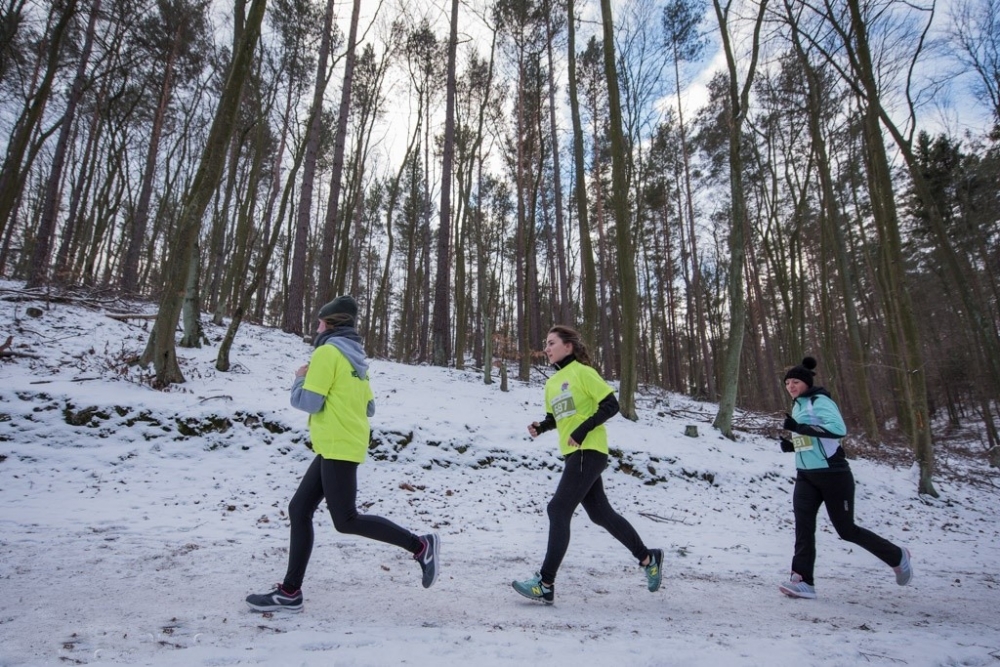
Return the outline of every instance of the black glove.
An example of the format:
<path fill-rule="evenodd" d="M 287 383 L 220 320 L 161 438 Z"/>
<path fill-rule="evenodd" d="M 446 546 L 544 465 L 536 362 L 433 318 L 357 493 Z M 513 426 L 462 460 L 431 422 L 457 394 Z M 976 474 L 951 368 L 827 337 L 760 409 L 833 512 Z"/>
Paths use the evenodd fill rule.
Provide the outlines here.
<path fill-rule="evenodd" d="M 788 414 L 786 412 L 786 417 L 783 424 L 783 429 L 794 432 L 798 432 L 800 424 Z"/>
<path fill-rule="evenodd" d="M 794 446 L 791 440 L 782 437 L 779 438 L 781 450 L 782 452 L 789 453 L 794 452 Z"/>

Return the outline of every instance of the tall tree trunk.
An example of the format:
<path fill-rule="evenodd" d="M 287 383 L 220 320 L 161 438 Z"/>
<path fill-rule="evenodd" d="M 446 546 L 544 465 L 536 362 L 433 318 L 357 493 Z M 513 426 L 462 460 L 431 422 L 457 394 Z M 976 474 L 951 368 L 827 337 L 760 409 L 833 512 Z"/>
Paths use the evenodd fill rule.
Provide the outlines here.
<path fill-rule="evenodd" d="M 272 157 L 270 184 L 270 189 L 264 210 L 262 232 L 261 238 L 266 240 L 271 234 L 271 224 L 276 228 L 280 228 L 285 214 L 287 203 L 286 197 L 282 198 L 278 217 L 274 216 L 275 206 L 278 201 L 278 197 L 282 195 L 282 167 L 290 129 L 290 123 L 292 99 L 292 87 L 288 85 L 282 118 L 280 140 L 277 148 Z M 257 291 L 253 303 L 253 310 L 249 316 L 251 321 L 262 322 L 265 309 L 268 290 L 268 280 L 263 279 L 258 282 Z M 297 150 L 294 156 L 294 165 L 292 175 L 297 174 L 300 167 L 303 151 Z M 291 189 L 290 183 L 285 190 Z"/>
<path fill-rule="evenodd" d="M 519 366 L 518 379 L 526 382 L 530 377 L 531 329 L 530 323 L 532 313 L 528 303 L 529 285 L 527 277 L 531 265 L 528 260 L 529 240 L 527 216 L 525 199 L 527 195 L 524 138 L 527 125 L 525 117 L 525 69 L 523 50 L 519 55 L 515 109 L 515 135 L 516 139 L 515 154 L 516 236 L 515 242 L 516 250 L 515 264 L 516 280 L 517 333 Z"/>
<path fill-rule="evenodd" d="M 459 160 L 460 199 L 463 207 L 462 224 L 462 233 L 475 257 L 477 299 L 474 300 L 480 314 L 471 316 L 475 319 L 474 327 L 481 327 L 474 344 L 476 358 L 483 368 L 485 384 L 491 384 L 493 319 L 495 309 L 489 297 L 488 280 L 486 271 L 487 253 L 483 243 L 482 216 L 483 163 L 485 158 L 482 154 L 488 112 L 493 99 L 492 95 L 496 49 L 498 33 L 495 29 L 492 35 L 487 75 L 480 104 L 477 110 L 476 128 L 465 160 Z M 460 304 L 455 316 L 457 321 L 455 354 L 456 368 L 463 368 L 466 348 L 465 324 L 467 319 Z M 461 244 L 457 247 L 463 254 L 456 256 L 456 266 L 462 266 L 464 251 Z M 456 290 L 465 283 L 464 270 L 462 280 L 456 274 Z M 474 189 L 479 195 L 473 207 L 472 194 Z M 472 302 L 471 293 L 467 299 Z M 464 165 L 466 173 L 461 173 Z"/>
<path fill-rule="evenodd" d="M 261 135 L 263 120 L 259 118 L 253 131 L 255 136 L 248 146 L 252 153 L 250 163 L 245 169 L 245 191 L 242 197 L 242 204 L 238 206 L 236 223 L 232 239 L 232 248 L 220 289 L 220 293 L 213 323 L 217 325 L 223 325 L 223 316 L 227 309 L 231 310 L 240 299 L 242 290 L 239 286 L 245 283 L 251 271 L 251 254 L 258 235 L 254 225 L 258 218 L 257 212 L 258 192 L 265 180 L 264 161 L 266 152 Z M 231 167 L 239 167 L 236 163 Z"/>
<path fill-rule="evenodd" d="M 207 256 L 207 262 L 209 279 L 207 309 L 213 311 L 213 324 L 221 325 L 227 299 L 223 287 L 224 274 L 227 270 L 226 245 L 227 228 L 229 227 L 234 206 L 233 200 L 238 198 L 237 190 L 240 173 L 240 163 L 242 140 L 235 132 L 227 151 L 228 159 L 224 190 L 216 209 L 209 234 L 209 246 Z M 236 208 L 240 207 L 237 201 Z"/>
<path fill-rule="evenodd" d="M 244 286 L 237 301 L 229 326 L 220 346 L 216 361 L 216 369 L 226 373 L 230 367 L 230 350 L 249 305 L 263 283 L 268 271 L 269 264 L 281 230 L 281 225 L 276 223 L 268 236 L 262 236 L 262 245 L 252 277 Z M 279 208 L 278 220 L 283 219 L 290 197 L 295 178 L 302 163 L 304 151 L 299 149 L 295 155 Z M 284 146 L 284 139 L 274 159 L 276 168 L 280 165 Z M 272 182 L 277 185 L 279 173 L 275 172 L 272 177 Z M 265 220 L 270 220 L 270 210 L 265 213 Z"/>
<path fill-rule="evenodd" d="M 548 93 L 550 133 L 552 148 L 554 202 L 555 210 L 555 238 L 559 302 L 557 310 L 561 322 L 568 324 L 572 322 L 572 309 L 569 292 L 569 278 L 566 258 L 565 227 L 561 172 L 560 147 L 556 115 L 553 46 L 555 35 L 551 14 L 546 20 L 547 36 L 546 44 L 548 63 Z"/>
<path fill-rule="evenodd" d="M 346 280 L 346 273 L 332 274 L 334 247 L 336 240 L 340 198 L 343 187 L 342 183 L 346 145 L 347 128 L 350 112 L 356 58 L 356 46 L 361 0 L 353 0 L 353 5 L 350 24 L 345 63 L 345 69 L 336 129 L 330 189 L 325 222 L 322 235 L 322 242 L 318 265 L 319 288 L 316 293 L 315 310 L 345 290 Z M 341 242 L 346 248 L 350 237 L 350 215 L 345 215 Z"/>
<path fill-rule="evenodd" d="M 82 157 L 79 161 L 78 175 L 70 197 L 70 203 L 65 222 L 61 241 L 56 254 L 54 272 L 56 279 L 66 283 L 78 282 L 79 277 L 76 271 L 79 267 L 71 265 L 71 257 L 77 253 L 81 245 L 79 237 L 83 232 L 79 227 L 80 213 L 96 178 L 97 170 L 92 168 L 98 148 L 98 139 L 101 134 L 101 119 L 109 84 L 106 80 L 96 98 Z"/>
<path fill-rule="evenodd" d="M 293 241 L 290 275 L 282 324 L 284 332 L 302 334 L 306 276 L 306 259 L 318 154 L 321 130 L 322 103 L 327 81 L 327 67 L 332 38 L 333 0 L 327 0 L 319 52 L 317 56 L 317 67 L 314 94 L 310 111 L 308 130 L 304 140 L 306 147 L 303 166 L 303 173 Z"/>
<path fill-rule="evenodd" d="M 67 0 L 56 24 L 47 36 L 47 44 L 44 74 L 37 88 L 17 120 L 7 143 L 7 152 L 0 173 L 0 236 L 3 236 L 21 194 L 31 159 L 25 160 L 29 153 L 29 146 L 43 115 L 44 110 L 51 95 L 52 87 L 59 68 L 59 58 L 70 23 L 76 12 L 77 0 Z"/>
<path fill-rule="evenodd" d="M 52 164 L 46 188 L 42 213 L 36 236 L 30 271 L 27 282 L 27 287 L 35 287 L 44 283 L 48 276 L 51 247 L 59 205 L 64 166 L 70 138 L 73 133 L 77 108 L 86 82 L 86 73 L 95 36 L 97 18 L 100 11 L 101 0 L 93 0 L 83 48 L 79 57 L 76 73 L 68 96 L 56 146 L 52 159 Z"/>
<path fill-rule="evenodd" d="M 145 350 L 140 360 L 143 366 L 153 363 L 155 371 L 154 386 L 161 388 L 184 381 L 176 356 L 175 333 L 184 297 L 193 252 L 198 239 L 205 211 L 218 186 L 224 167 L 225 151 L 236 125 L 244 84 L 251 70 L 267 0 L 252 0 L 239 49 L 234 54 L 217 109 L 194 180 L 187 191 L 180 212 L 173 256 L 164 268 L 164 286 L 155 323 Z"/>
<path fill-rule="evenodd" d="M 859 0 L 848 0 L 855 51 L 856 73 L 864 90 L 867 102 L 863 117 L 864 133 L 869 165 L 872 213 L 878 229 L 881 244 L 880 259 L 886 309 L 891 319 L 890 342 L 896 339 L 896 350 L 903 365 L 905 388 L 904 394 L 908 409 L 914 454 L 920 469 L 918 492 L 936 497 L 938 493 L 933 485 L 934 453 L 930 430 L 925 370 L 919 338 L 919 329 L 906 283 L 897 209 L 893 195 L 891 172 L 880 126 L 880 101 L 877 77 L 868 43 L 867 30 Z"/>
<path fill-rule="evenodd" d="M 455 137 L 456 56 L 458 35 L 458 0 L 452 0 L 451 18 L 447 60 L 446 109 L 441 184 L 441 199 L 437 249 L 437 260 L 432 331 L 432 357 L 434 365 L 447 366 L 451 355 L 450 322 L 450 300 L 451 198 Z"/>
<path fill-rule="evenodd" d="M 612 164 L 612 185 L 611 202 L 616 224 L 616 241 L 619 288 L 621 303 L 621 326 L 620 381 L 619 400 L 622 416 L 634 421 L 638 419 L 635 403 L 635 393 L 638 385 L 637 372 L 637 355 L 639 320 L 638 291 L 634 257 L 628 193 L 627 161 L 629 152 L 626 144 L 622 127 L 622 115 L 615 54 L 614 31 L 610 0 L 601 0 L 603 34 L 604 71 L 608 86 Z"/>
<path fill-rule="evenodd" d="M 181 41 L 180 32 L 184 23 L 179 23 L 172 40 L 172 47 L 164 70 L 157 107 L 153 120 L 139 197 L 129 225 L 128 243 L 121 269 L 119 282 L 122 290 L 127 293 L 134 293 L 139 285 L 139 263 L 146 237 L 150 206 L 162 131 L 171 97 L 175 65 Z"/>
<path fill-rule="evenodd" d="M 390 327 L 390 311 L 389 304 L 391 287 L 390 282 L 391 265 L 394 258 L 394 245 L 393 220 L 401 191 L 401 184 L 409 163 L 413 158 L 420 133 L 419 126 L 413 134 L 403 157 L 398 171 L 388 187 L 388 198 L 385 208 L 386 248 L 382 270 L 371 311 L 371 330 L 376 333 L 373 348 L 388 356 L 390 349 L 389 331 Z M 399 353 L 397 348 L 397 358 L 399 358 Z"/>
<path fill-rule="evenodd" d="M 694 203 L 687 132 L 684 120 L 683 107 L 680 83 L 679 57 L 675 43 L 674 48 L 674 59 L 679 133 L 683 172 L 683 190 L 682 225 L 685 218 L 689 227 L 688 239 L 691 283 L 690 283 L 689 305 L 693 301 L 695 326 L 694 331 L 700 352 L 700 359 L 692 358 L 691 363 L 694 370 L 695 384 L 699 391 L 704 387 L 705 393 L 709 400 L 714 400 L 716 396 L 715 378 L 705 322 L 704 296 L 701 284 L 701 272 L 698 247 L 698 237 L 695 227 Z"/>
<path fill-rule="evenodd" d="M 573 130 L 573 142 L 575 185 L 575 192 L 580 243 L 581 293 L 583 304 L 580 330 L 584 340 L 593 345 L 597 344 L 597 328 L 599 317 L 597 301 L 597 282 L 595 261 L 591 242 L 586 185 L 584 143 L 577 88 L 576 55 L 575 37 L 576 31 L 575 0 L 567 0 L 568 34 L 567 54 L 568 72 L 568 88 Z"/>
<path fill-rule="evenodd" d="M 821 204 L 827 228 L 831 234 L 847 328 L 850 360 L 850 380 L 857 404 L 861 412 L 866 434 L 870 440 L 877 441 L 879 430 L 878 423 L 869 391 L 867 364 L 856 305 L 853 270 L 847 254 L 847 243 L 844 236 L 842 215 L 836 199 L 835 188 L 826 141 L 820 122 L 822 115 L 823 96 L 818 72 L 809 61 L 800 39 L 797 22 L 793 17 L 790 1 L 786 0 L 786 11 L 788 15 L 797 56 L 806 78 L 807 90 L 809 130 L 817 165 L 821 189 Z"/>
<path fill-rule="evenodd" d="M 743 280 L 747 222 L 747 215 L 743 177 L 743 160 L 741 150 L 742 128 L 746 115 L 760 48 L 760 33 L 768 0 L 761 0 L 758 5 L 751 47 L 752 54 L 741 91 L 737 66 L 737 55 L 734 51 L 730 32 L 729 15 L 731 0 L 724 9 L 718 0 L 713 0 L 729 71 L 728 126 L 731 211 L 729 286 L 730 326 L 719 409 L 713 424 L 726 438 L 735 439 L 732 424 L 738 390 L 746 320 L 746 312 Z"/>

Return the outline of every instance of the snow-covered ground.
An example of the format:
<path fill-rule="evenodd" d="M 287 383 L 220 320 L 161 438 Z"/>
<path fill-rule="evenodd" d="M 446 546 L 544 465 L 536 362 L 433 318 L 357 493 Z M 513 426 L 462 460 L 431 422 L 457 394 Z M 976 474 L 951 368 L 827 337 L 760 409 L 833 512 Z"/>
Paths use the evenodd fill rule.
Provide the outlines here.
<path fill-rule="evenodd" d="M 163 393 L 150 389 L 124 360 L 144 349 L 149 321 L 110 319 L 106 313 L 121 308 L 14 299 L 21 285 L 0 281 L 0 345 L 11 335 L 15 356 L 0 361 L 0 665 L 522 665 L 995 665 L 1000 663 L 1000 515 L 997 471 L 972 463 L 978 484 L 938 477 L 939 500 L 917 497 L 915 469 L 856 459 L 858 523 L 911 548 L 916 575 L 910 587 L 897 587 L 891 570 L 871 555 L 837 538 L 824 514 L 818 536 L 817 601 L 793 600 L 780 596 L 776 585 L 787 578 L 793 539 L 791 493 L 795 462 L 771 440 L 745 433 L 733 443 L 709 428 L 716 407 L 662 394 L 641 395 L 638 423 L 616 418 L 607 424 L 615 456 L 604 478 L 610 500 L 650 544 L 666 551 L 664 585 L 653 595 L 626 550 L 578 511 L 553 607 L 534 604 L 514 594 L 509 581 L 530 576 L 539 567 L 546 541 L 546 507 L 561 470 L 554 433 L 530 440 L 524 427 L 543 416 L 541 369 L 529 385 L 513 381 L 509 393 L 483 383 L 478 373 L 374 361 L 371 374 L 378 407 L 373 423 L 376 444 L 359 473 L 359 507 L 419 532 L 440 532 L 443 571 L 433 589 L 422 589 L 418 566 L 400 549 L 335 532 L 323 507 L 316 515 L 317 539 L 306 580 L 303 614 L 252 614 L 243 599 L 283 578 L 287 551 L 286 506 L 312 456 L 304 445 L 305 415 L 288 407 L 287 392 L 295 369 L 308 359 L 310 346 L 278 331 L 244 325 L 236 340 L 229 374 L 215 371 L 214 360 L 224 329 L 207 325 L 210 346 L 180 352 L 187 382 Z M 698 438 L 683 435 L 687 424 L 698 425 Z"/>

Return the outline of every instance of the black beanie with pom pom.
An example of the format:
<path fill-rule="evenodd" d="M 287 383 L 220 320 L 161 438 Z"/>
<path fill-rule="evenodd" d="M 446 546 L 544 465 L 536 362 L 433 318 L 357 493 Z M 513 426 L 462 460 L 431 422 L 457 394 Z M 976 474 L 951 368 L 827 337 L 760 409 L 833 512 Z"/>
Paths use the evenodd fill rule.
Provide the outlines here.
<path fill-rule="evenodd" d="M 805 383 L 808 387 L 812 387 L 815 374 L 814 370 L 817 365 L 817 361 L 812 356 L 807 356 L 802 360 L 801 364 L 791 368 L 786 372 L 783 380 L 787 380 L 791 378 L 797 379 Z"/>

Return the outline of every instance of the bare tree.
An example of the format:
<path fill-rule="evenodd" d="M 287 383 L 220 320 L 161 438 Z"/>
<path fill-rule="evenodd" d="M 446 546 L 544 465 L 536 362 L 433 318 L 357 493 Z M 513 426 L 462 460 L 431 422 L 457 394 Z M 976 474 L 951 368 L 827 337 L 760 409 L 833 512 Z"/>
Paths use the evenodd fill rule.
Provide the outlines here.
<path fill-rule="evenodd" d="M 322 229 L 322 241 L 318 264 L 318 274 L 319 286 L 315 303 L 316 309 L 345 289 L 346 281 L 346 266 L 336 273 L 333 272 L 334 245 L 337 239 L 340 200 L 343 187 L 344 159 L 346 148 L 346 141 L 357 58 L 357 39 L 361 0 L 353 0 L 340 102 L 337 118 L 337 124 L 334 140 L 332 172 L 325 222 Z M 344 216 L 340 242 L 343 248 L 349 246 L 350 214 Z"/>
<path fill-rule="evenodd" d="M 689 230 L 686 236 L 688 248 L 685 254 L 690 266 L 690 289 L 688 295 L 689 309 L 694 315 L 688 320 L 694 324 L 688 334 L 698 341 L 699 358 L 691 360 L 695 390 L 703 386 L 706 396 L 713 399 L 716 395 L 715 376 L 704 318 L 704 295 L 701 283 L 701 271 L 695 217 L 688 132 L 685 123 L 682 89 L 681 63 L 698 59 L 704 50 L 706 41 L 701 31 L 701 22 L 704 11 L 703 0 L 672 0 L 663 8 L 663 25 L 665 41 L 673 63 L 679 138 L 681 144 L 682 188 L 678 192 L 683 194 L 684 212 Z"/>
<path fill-rule="evenodd" d="M 442 168 L 440 217 L 437 248 L 437 262 L 432 329 L 432 357 L 434 365 L 447 366 L 451 356 L 450 319 L 451 213 L 451 198 L 455 137 L 456 60 L 458 34 L 458 0 L 452 0 L 449 40 L 447 48 L 446 85 L 446 108 Z"/>
<path fill-rule="evenodd" d="M 568 40 L 567 46 L 568 90 L 573 130 L 573 144 L 574 188 L 580 245 L 582 317 L 580 330 L 584 340 L 596 345 L 596 335 L 599 315 L 597 301 L 597 281 L 588 212 L 589 208 L 586 187 L 586 166 L 584 150 L 584 138 L 580 113 L 578 90 L 575 0 L 567 0 L 567 18 Z"/>
<path fill-rule="evenodd" d="M 162 388 L 171 384 L 185 381 L 176 357 L 175 333 L 184 297 L 194 247 L 197 242 L 205 210 L 217 187 L 224 167 L 226 148 L 236 125 L 244 84 L 251 70 L 267 0 L 252 0 L 245 22 L 243 39 L 233 57 L 223 90 L 201 158 L 196 176 L 186 193 L 180 214 L 173 255 L 164 270 L 165 281 L 156 320 L 145 350 L 141 356 L 140 363 L 145 366 L 153 364 L 155 371 L 155 386 Z"/>
<path fill-rule="evenodd" d="M 760 52 L 760 36 L 768 0 L 761 0 L 757 3 L 750 49 L 750 57 L 741 88 L 739 79 L 738 56 L 735 50 L 733 27 L 731 20 L 732 0 L 723 5 L 720 0 L 713 0 L 728 68 L 728 128 L 731 213 L 729 280 L 729 308 L 730 328 L 724 365 L 719 410 L 712 425 L 728 438 L 734 439 L 732 424 L 739 382 L 746 321 L 744 286 L 743 282 L 747 223 L 747 214 L 743 179 L 742 128 L 748 112 L 749 100 Z"/>
<path fill-rule="evenodd" d="M 988 101 L 994 117 L 994 134 L 1000 130 L 1000 0 L 958 0 L 951 5 L 949 37 L 954 48 L 952 52 L 953 56 L 966 70 L 974 73 L 976 80 L 972 88 L 974 99 Z"/>
<path fill-rule="evenodd" d="M 306 257 L 316 175 L 316 164 L 319 151 L 322 126 L 322 103 L 328 80 L 328 63 L 334 37 L 332 27 L 334 4 L 333 0 L 327 0 L 318 56 L 313 98 L 309 113 L 308 130 L 304 140 L 306 144 L 300 193 L 294 232 L 290 275 L 283 317 L 282 329 L 287 332 L 301 333 L 304 325 L 304 308 L 306 273 Z"/>
<path fill-rule="evenodd" d="M 44 57 L 39 53 L 38 68 L 44 70 L 41 78 L 28 97 L 15 122 L 0 172 L 0 236 L 2 236 L 20 197 L 31 162 L 44 141 L 56 128 L 52 127 L 32 142 L 51 94 L 55 79 L 60 67 L 60 56 L 77 8 L 77 0 L 68 0 L 64 6 L 53 4 L 50 15 L 51 26 L 41 44 Z"/>
<path fill-rule="evenodd" d="M 84 44 L 78 59 L 76 73 L 69 92 L 53 157 L 49 176 L 46 186 L 42 212 L 36 235 L 29 276 L 27 282 L 28 287 L 38 286 L 45 282 L 49 274 L 51 245 L 56 223 L 64 167 L 78 107 L 83 93 L 87 78 L 87 71 L 95 37 L 97 21 L 101 5 L 101 0 L 93 0 L 88 24 L 85 30 Z"/>
<path fill-rule="evenodd" d="M 635 406 L 635 393 L 638 384 L 637 373 L 637 355 L 639 310 L 637 280 L 635 271 L 627 172 L 629 151 L 625 140 L 614 43 L 614 26 L 610 0 L 601 0 L 603 36 L 604 71 L 607 82 L 610 114 L 609 118 L 612 162 L 612 184 L 611 201 L 616 223 L 616 241 L 622 332 L 620 351 L 620 365 L 621 369 L 619 399 L 622 415 L 633 421 L 638 418 Z"/>
<path fill-rule="evenodd" d="M 149 140 L 138 202 L 129 222 L 129 232 L 124 259 L 121 265 L 119 284 L 125 292 L 135 292 L 138 285 L 140 257 L 144 248 L 163 128 L 178 78 L 183 80 L 194 75 L 203 66 L 207 33 L 207 2 L 200 0 L 157 0 L 157 13 L 146 18 L 138 35 L 141 45 L 161 70 L 153 73 L 158 78 L 159 94 L 151 125 Z"/>

